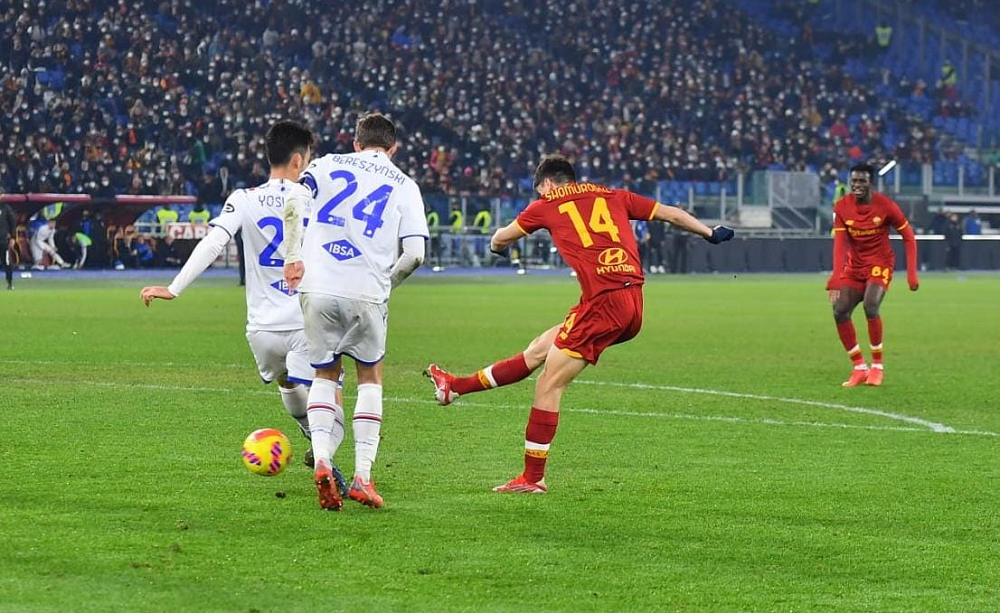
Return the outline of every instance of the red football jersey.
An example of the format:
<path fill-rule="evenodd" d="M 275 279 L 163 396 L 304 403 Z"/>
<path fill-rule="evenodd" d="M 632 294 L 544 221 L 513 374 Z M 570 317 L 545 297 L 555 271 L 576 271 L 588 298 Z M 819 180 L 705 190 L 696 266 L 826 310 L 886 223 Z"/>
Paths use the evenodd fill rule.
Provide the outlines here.
<path fill-rule="evenodd" d="M 605 291 L 643 283 L 644 279 L 636 240 L 629 221 L 633 219 L 651 220 L 658 204 L 653 200 L 624 190 L 613 189 L 590 183 L 569 183 L 555 188 L 539 200 L 532 202 L 514 221 L 526 235 L 543 228 L 549 231 L 560 254 L 576 273 L 585 299 L 589 299 Z"/>
<path fill-rule="evenodd" d="M 834 232 L 846 232 L 848 239 L 847 266 L 890 265 L 894 264 L 894 253 L 889 240 L 889 228 L 890 224 L 899 231 L 907 227 L 908 221 L 896 203 L 882 193 L 872 192 L 870 202 L 866 204 L 858 203 L 854 194 L 848 194 L 834 204 Z"/>

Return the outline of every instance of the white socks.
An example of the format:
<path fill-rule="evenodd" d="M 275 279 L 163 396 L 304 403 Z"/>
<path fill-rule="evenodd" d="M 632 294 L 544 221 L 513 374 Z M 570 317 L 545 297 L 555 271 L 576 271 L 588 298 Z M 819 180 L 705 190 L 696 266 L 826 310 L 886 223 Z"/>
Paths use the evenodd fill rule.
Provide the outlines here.
<path fill-rule="evenodd" d="M 355 476 L 359 477 L 366 483 L 371 481 L 371 469 L 378 450 L 383 409 L 382 404 L 382 386 L 378 384 L 358 384 L 358 394 L 353 419 L 353 429 L 355 441 Z"/>
<path fill-rule="evenodd" d="M 309 425 L 307 415 L 307 407 L 309 392 L 309 388 L 301 383 L 291 388 L 279 387 L 283 404 L 289 414 L 298 424 L 304 435 L 308 438 L 310 437 Z"/>
<path fill-rule="evenodd" d="M 314 456 L 316 463 L 323 462 L 328 466 L 332 465 L 331 458 L 338 448 L 344 437 L 344 415 L 343 408 L 336 403 L 336 393 L 338 388 L 336 382 L 316 377 L 308 394 L 307 415 Z"/>

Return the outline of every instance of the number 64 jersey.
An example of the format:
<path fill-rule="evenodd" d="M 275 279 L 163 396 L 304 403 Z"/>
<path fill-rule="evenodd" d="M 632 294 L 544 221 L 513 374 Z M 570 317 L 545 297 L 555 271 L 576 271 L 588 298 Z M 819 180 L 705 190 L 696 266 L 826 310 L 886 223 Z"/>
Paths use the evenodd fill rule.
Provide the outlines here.
<path fill-rule="evenodd" d="M 297 292 L 290 291 L 283 277 L 284 255 L 282 215 L 286 199 L 293 197 L 309 202 L 308 190 L 298 183 L 279 179 L 274 179 L 254 188 L 236 190 L 228 197 L 220 215 L 210 222 L 211 226 L 221 227 L 233 237 L 241 229 L 244 246 L 244 258 L 246 266 L 248 331 L 281 331 L 303 329 L 303 321 Z"/>
<path fill-rule="evenodd" d="M 303 293 L 318 293 L 382 304 L 388 300 L 391 287 L 390 273 L 397 256 L 400 239 L 411 237 L 429 238 L 422 198 L 417 184 L 390 161 L 387 154 L 378 149 L 345 154 L 329 154 L 314 160 L 303 174 L 300 182 L 312 191 L 311 214 L 302 245 L 303 277 L 298 290 Z"/>

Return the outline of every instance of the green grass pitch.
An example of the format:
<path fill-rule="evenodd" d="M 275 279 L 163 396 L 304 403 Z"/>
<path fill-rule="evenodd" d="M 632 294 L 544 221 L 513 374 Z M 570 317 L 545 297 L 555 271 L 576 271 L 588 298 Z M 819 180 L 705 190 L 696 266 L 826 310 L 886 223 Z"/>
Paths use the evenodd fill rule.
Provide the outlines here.
<path fill-rule="evenodd" d="M 306 446 L 282 408 L 276 389 L 261 386 L 244 338 L 244 294 L 228 279 L 198 281 L 179 301 L 143 308 L 137 296 L 143 281 L 63 281 L 36 279 L 0 296 L 3 443 L 0 448 L 0 613 L 218 611 L 273 613 L 328 611 L 772 611 L 983 612 L 1000 610 L 1000 305 L 1000 276 L 926 275 L 917 294 L 896 281 L 884 305 L 886 381 L 884 388 L 841 389 L 851 367 L 837 339 L 820 275 L 656 278 L 646 285 L 644 331 L 631 343 L 612 348 L 569 389 L 549 463 L 547 496 L 497 495 L 488 490 L 519 472 L 532 381 L 437 406 L 421 370 L 430 361 L 466 373 L 519 351 L 535 334 L 560 321 L 579 293 L 574 279 L 561 277 L 415 278 L 398 290 L 391 301 L 383 438 L 374 474 L 388 507 L 374 512 L 349 501 L 343 513 L 320 512 L 307 468 L 298 462 Z M 297 461 L 277 478 L 254 477 L 240 465 L 239 444 L 252 429 L 278 426 L 291 436 Z M 353 446 L 349 433 L 337 462 L 350 470 Z M 863 314 L 855 316 L 863 348 L 867 346 Z M 348 412 L 353 405 L 353 372 L 348 378 Z"/>

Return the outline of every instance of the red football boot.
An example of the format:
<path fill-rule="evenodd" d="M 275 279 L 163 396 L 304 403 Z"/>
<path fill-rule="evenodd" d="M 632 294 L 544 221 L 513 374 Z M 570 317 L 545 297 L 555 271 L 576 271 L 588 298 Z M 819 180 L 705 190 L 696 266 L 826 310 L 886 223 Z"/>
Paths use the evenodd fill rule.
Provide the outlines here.
<path fill-rule="evenodd" d="M 883 382 L 883 368 L 876 368 L 872 367 L 868 372 L 866 380 L 866 384 L 870 386 L 881 386 Z"/>
<path fill-rule="evenodd" d="M 343 501 L 338 490 L 332 469 L 323 462 L 318 462 L 314 474 L 314 482 L 317 488 L 319 503 L 320 507 L 325 510 L 340 511 L 343 506 Z"/>
<path fill-rule="evenodd" d="M 364 482 L 361 478 L 356 475 L 348 492 L 349 497 L 363 505 L 376 509 L 380 508 L 385 505 L 383 498 L 376 492 L 374 482 Z"/>
<path fill-rule="evenodd" d="M 528 481 L 523 474 L 506 483 L 492 488 L 494 492 L 507 493 L 526 493 L 543 494 L 548 491 L 543 479 L 536 483 Z"/>
<path fill-rule="evenodd" d="M 851 377 L 846 381 L 842 383 L 842 387 L 854 387 L 866 383 L 869 376 L 870 369 L 866 368 L 855 368 L 852 372 Z"/>
<path fill-rule="evenodd" d="M 452 391 L 452 383 L 455 377 L 451 374 L 432 363 L 425 370 L 424 374 L 431 379 L 435 387 L 435 398 L 442 406 L 446 406 L 459 397 L 459 393 Z"/>

